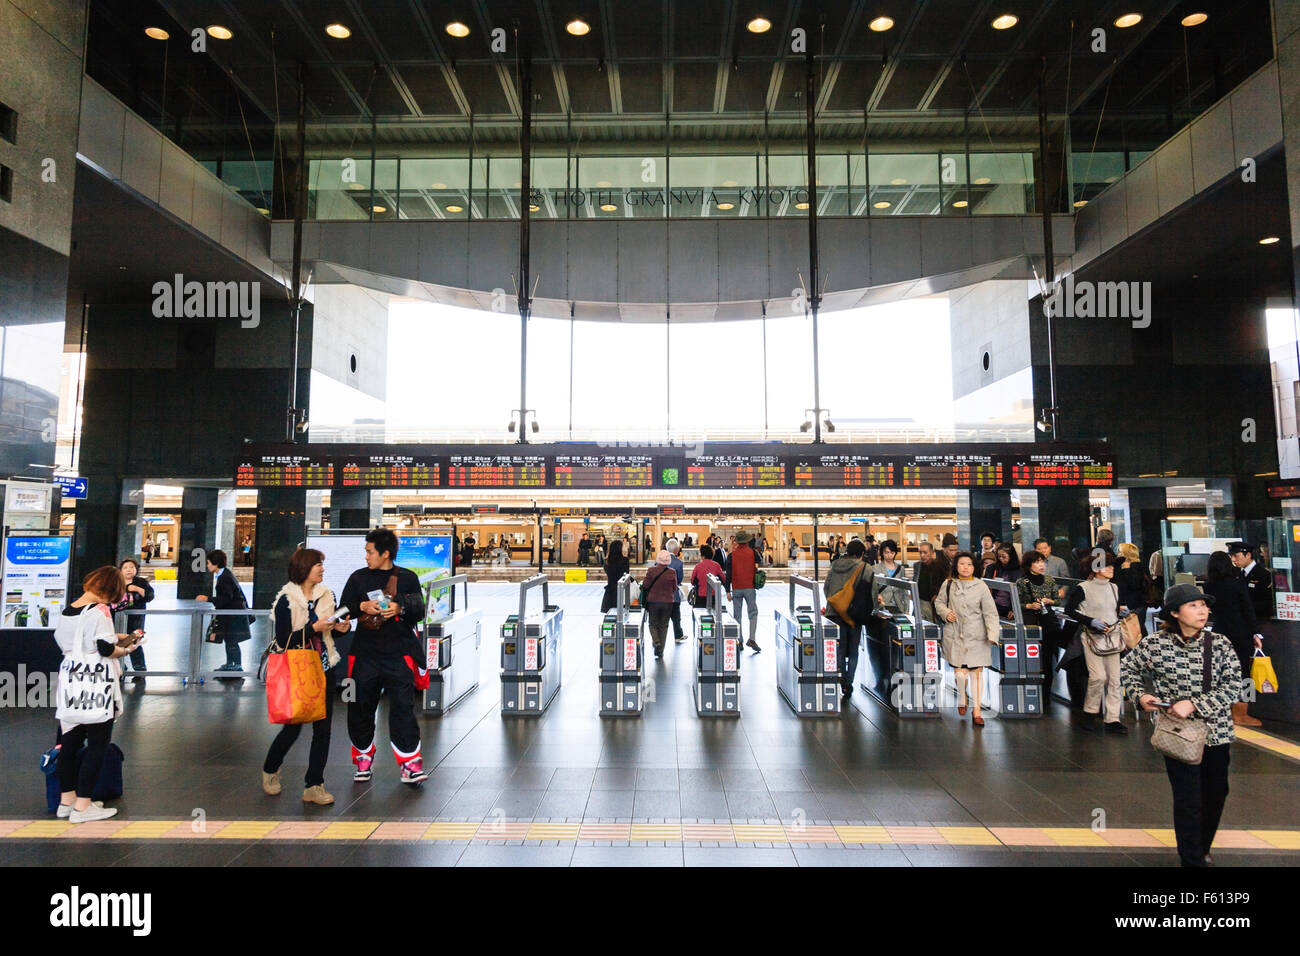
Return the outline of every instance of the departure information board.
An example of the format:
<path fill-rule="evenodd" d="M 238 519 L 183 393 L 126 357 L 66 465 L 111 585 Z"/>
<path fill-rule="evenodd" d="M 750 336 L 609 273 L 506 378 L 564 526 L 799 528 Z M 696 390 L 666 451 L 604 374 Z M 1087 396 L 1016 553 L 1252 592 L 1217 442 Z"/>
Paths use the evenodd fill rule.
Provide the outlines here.
<path fill-rule="evenodd" d="M 1004 464 L 992 455 L 970 454 L 911 455 L 911 460 L 902 465 L 902 487 L 996 487 L 1004 485 Z"/>
<path fill-rule="evenodd" d="M 342 487 L 425 488 L 434 488 L 440 485 L 440 465 L 426 456 L 394 454 L 376 454 L 339 458 L 338 473 Z"/>
<path fill-rule="evenodd" d="M 687 461 L 687 487 L 718 489 L 747 488 L 777 488 L 785 486 L 785 464 L 780 456 L 748 455 L 700 455 Z"/>
<path fill-rule="evenodd" d="M 649 455 L 556 455 L 554 461 L 554 488 L 597 488 L 652 487 L 654 482 L 654 458 Z"/>
<path fill-rule="evenodd" d="M 324 455 L 288 452 L 281 454 L 267 454 L 247 457 L 236 463 L 235 487 L 296 488 L 320 489 L 333 487 L 334 483 L 334 464 Z"/>
<path fill-rule="evenodd" d="M 895 462 L 880 456 L 848 455 L 797 456 L 792 463 L 794 486 L 830 488 L 894 487 L 895 482 Z"/>
<path fill-rule="evenodd" d="M 479 487 L 538 488 L 547 486 L 546 456 L 541 455 L 452 455 L 449 460 L 448 475 L 448 487 Z"/>
<path fill-rule="evenodd" d="M 1113 462 L 1101 460 L 1093 455 L 1046 454 L 1017 456 L 1011 467 L 1011 483 L 1013 487 L 1114 487 L 1116 478 Z"/>

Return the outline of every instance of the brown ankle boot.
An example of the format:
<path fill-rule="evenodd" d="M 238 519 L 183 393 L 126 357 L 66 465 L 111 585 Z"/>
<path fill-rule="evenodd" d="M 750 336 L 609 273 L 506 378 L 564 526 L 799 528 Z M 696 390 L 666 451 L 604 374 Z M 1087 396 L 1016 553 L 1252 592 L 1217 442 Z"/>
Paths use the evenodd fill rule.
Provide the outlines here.
<path fill-rule="evenodd" d="M 1254 727 L 1262 726 L 1262 721 L 1250 716 L 1247 711 L 1248 707 L 1247 702 L 1237 702 L 1232 705 L 1232 718 L 1234 723 L 1241 726 Z"/>

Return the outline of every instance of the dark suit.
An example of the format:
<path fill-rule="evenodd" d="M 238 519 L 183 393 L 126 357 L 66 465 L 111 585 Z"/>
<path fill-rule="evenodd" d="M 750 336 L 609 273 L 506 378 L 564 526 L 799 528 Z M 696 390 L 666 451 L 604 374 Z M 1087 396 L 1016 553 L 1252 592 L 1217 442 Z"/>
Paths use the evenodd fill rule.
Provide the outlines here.
<path fill-rule="evenodd" d="M 1206 583 L 1205 592 L 1215 599 L 1212 608 L 1212 626 L 1214 631 L 1227 636 L 1236 652 L 1244 674 L 1248 675 L 1254 651 L 1253 635 L 1258 631 L 1257 616 L 1244 578 L 1230 578 L 1225 580 Z"/>
<path fill-rule="evenodd" d="M 1257 619 L 1270 619 L 1274 617 L 1274 601 L 1272 581 L 1270 571 L 1261 563 L 1257 561 L 1246 575 L 1243 570 L 1243 575 Z"/>

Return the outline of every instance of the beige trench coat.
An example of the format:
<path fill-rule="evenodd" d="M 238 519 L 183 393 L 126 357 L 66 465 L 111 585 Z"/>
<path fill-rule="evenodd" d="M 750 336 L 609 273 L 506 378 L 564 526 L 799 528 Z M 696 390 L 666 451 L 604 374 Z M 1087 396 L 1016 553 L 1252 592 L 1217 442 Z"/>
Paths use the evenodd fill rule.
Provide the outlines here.
<path fill-rule="evenodd" d="M 944 657 L 952 667 L 986 667 L 992 664 L 991 645 L 1000 641 L 1001 622 L 990 588 L 980 578 L 967 581 L 951 579 L 942 584 L 933 602 L 938 620 L 943 623 L 942 646 Z M 946 621 L 949 610 L 956 613 L 956 622 Z"/>

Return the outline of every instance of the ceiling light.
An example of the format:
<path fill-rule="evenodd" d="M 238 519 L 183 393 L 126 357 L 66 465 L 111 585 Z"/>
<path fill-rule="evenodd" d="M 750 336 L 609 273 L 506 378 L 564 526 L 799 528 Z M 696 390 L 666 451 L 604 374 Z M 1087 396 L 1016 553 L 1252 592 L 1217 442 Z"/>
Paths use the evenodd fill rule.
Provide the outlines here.
<path fill-rule="evenodd" d="M 372 212 L 376 214 L 381 214 L 387 212 L 387 208 L 382 205 L 373 205 L 372 208 Z"/>
<path fill-rule="evenodd" d="M 954 208 L 965 208 L 968 206 L 968 202 L 965 200 L 958 200 L 953 203 Z"/>
<path fill-rule="evenodd" d="M 1105 179 L 1106 183 L 1112 184 L 1118 181 L 1119 176 L 1110 176 Z"/>
<path fill-rule="evenodd" d="M 1011 14 L 1003 14 L 994 19 L 990 25 L 997 30 L 1004 30 L 1015 26 L 1018 22 L 1018 16 Z"/>
<path fill-rule="evenodd" d="M 566 24 L 565 28 L 568 33 L 575 36 L 584 36 L 590 32 L 590 27 L 588 23 L 579 18 L 575 18 Z"/>
<path fill-rule="evenodd" d="M 350 182 L 346 185 L 346 189 L 354 191 L 367 189 L 365 185 L 358 182 Z"/>
<path fill-rule="evenodd" d="M 345 39 L 351 37 L 351 30 L 343 24 L 337 23 L 331 23 L 325 27 L 325 32 L 330 36 L 339 39 Z"/>
<path fill-rule="evenodd" d="M 463 207 L 458 205 L 447 205 L 445 208 L 446 211 L 452 213 L 459 213 L 463 212 Z"/>
<path fill-rule="evenodd" d="M 538 212 L 540 208 L 537 204 L 530 204 L 529 207 L 530 212 Z"/>
<path fill-rule="evenodd" d="M 262 207 L 258 207 L 256 211 L 263 215 L 268 216 L 270 215 L 270 210 L 266 208 Z"/>
<path fill-rule="evenodd" d="M 1073 205 L 1074 208 L 1081 208 L 1087 205 L 1089 201 L 1085 199 L 1081 199 L 1074 202 Z"/>
<path fill-rule="evenodd" d="M 443 190 L 447 188 L 446 183 L 436 182 L 429 187 L 436 190 Z"/>
<path fill-rule="evenodd" d="M 605 212 L 613 212 L 617 210 L 617 206 L 615 204 L 607 203 L 601 205 L 600 209 Z"/>
<path fill-rule="evenodd" d="M 1143 19 L 1141 14 L 1135 13 L 1129 13 L 1120 16 L 1114 22 L 1115 26 L 1122 29 L 1131 27 L 1137 25 Z"/>
<path fill-rule="evenodd" d="M 145 29 L 146 35 L 153 39 L 164 41 L 168 39 L 170 35 L 167 30 L 160 27 L 151 26 Z"/>
<path fill-rule="evenodd" d="M 212 37 L 216 39 L 225 40 L 231 39 L 233 35 L 232 31 L 223 26 L 217 25 L 211 25 L 206 28 L 206 32 Z"/>
<path fill-rule="evenodd" d="M 988 185 L 992 180 L 988 177 L 980 177 L 973 180 L 973 184 L 978 185 Z"/>
<path fill-rule="evenodd" d="M 445 31 L 453 37 L 462 38 L 469 35 L 470 31 L 468 26 L 458 21 L 449 22 L 445 27 Z"/>
<path fill-rule="evenodd" d="M 891 207 L 891 202 L 882 200 L 874 203 L 872 208 L 881 209 L 885 209 Z"/>
<path fill-rule="evenodd" d="M 894 20 L 887 16 L 879 16 L 869 22 L 869 29 L 874 32 L 884 32 L 892 29 L 895 24 Z"/>
<path fill-rule="evenodd" d="M 794 205 L 797 210 L 807 210 L 809 207 L 809 203 L 805 202 L 799 202 Z"/>
<path fill-rule="evenodd" d="M 597 188 L 610 188 L 613 184 L 609 181 L 605 180 L 600 180 L 595 183 Z"/>
<path fill-rule="evenodd" d="M 756 17 L 747 22 L 747 29 L 752 33 L 759 34 L 767 32 L 772 25 L 770 21 L 762 17 Z"/>
<path fill-rule="evenodd" d="M 1192 27 L 1197 26 L 1203 23 L 1208 19 L 1208 14 L 1201 12 L 1196 12 L 1186 16 L 1181 20 L 1181 24 L 1185 27 Z"/>
<path fill-rule="evenodd" d="M 1280 241 L 1279 237 L 1273 236 L 1269 236 L 1271 237 L 1266 237 L 1260 240 L 1258 244 L 1265 245 L 1269 245 L 1274 244 Z"/>
<path fill-rule="evenodd" d="M 738 185 L 737 181 L 733 180 L 726 180 L 721 184 L 725 188 L 733 188 Z"/>
<path fill-rule="evenodd" d="M 904 178 L 895 178 L 890 181 L 891 185 L 898 186 L 907 184 L 907 180 Z"/>
<path fill-rule="evenodd" d="M 735 204 L 728 202 L 722 202 L 724 203 L 719 203 L 717 208 L 724 211 L 733 209 Z"/>

